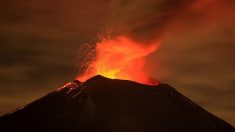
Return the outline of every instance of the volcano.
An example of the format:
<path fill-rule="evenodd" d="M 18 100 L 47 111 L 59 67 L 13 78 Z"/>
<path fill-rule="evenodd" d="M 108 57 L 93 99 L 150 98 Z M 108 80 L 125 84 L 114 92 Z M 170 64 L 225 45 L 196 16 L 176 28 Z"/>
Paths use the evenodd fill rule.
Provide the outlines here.
<path fill-rule="evenodd" d="M 66 84 L 62 87 L 14 112 L 5 115 L 0 118 L 0 132 L 9 131 L 18 131 L 45 132 L 50 131 L 83 132 L 135 132 L 234 132 L 235 130 L 231 125 L 208 112 L 178 92 L 169 85 L 160 83 L 157 85 L 146 85 L 126 80 L 110 79 L 99 75 L 89 79 L 85 82 L 74 81 Z"/>

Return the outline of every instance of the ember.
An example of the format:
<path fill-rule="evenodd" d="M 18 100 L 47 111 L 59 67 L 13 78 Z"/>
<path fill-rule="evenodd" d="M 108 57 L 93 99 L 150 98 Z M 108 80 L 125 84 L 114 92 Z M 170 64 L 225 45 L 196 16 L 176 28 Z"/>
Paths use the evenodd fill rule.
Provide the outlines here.
<path fill-rule="evenodd" d="M 157 50 L 159 43 L 159 41 L 150 42 L 146 44 L 147 43 L 141 43 L 124 36 L 120 36 L 122 37 L 118 37 L 110 39 L 102 39 L 96 46 L 96 58 L 90 65 L 85 73 L 77 77 L 78 80 L 83 81 L 84 81 L 93 76 L 97 75 L 101 75 L 109 78 L 116 79 L 120 79 L 136 81 L 137 82 L 147 84 L 154 84 L 154 83 L 149 77 L 145 71 L 144 66 L 145 66 L 146 58 L 148 55 Z"/>

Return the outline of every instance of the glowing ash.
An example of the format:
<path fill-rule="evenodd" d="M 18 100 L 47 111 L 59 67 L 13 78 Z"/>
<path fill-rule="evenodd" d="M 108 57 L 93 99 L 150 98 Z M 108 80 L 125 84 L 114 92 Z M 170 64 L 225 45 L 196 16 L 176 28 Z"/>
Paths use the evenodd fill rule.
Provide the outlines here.
<path fill-rule="evenodd" d="M 105 38 L 100 41 L 96 46 L 96 57 L 94 61 L 90 65 L 85 73 L 77 77 L 78 80 L 83 81 L 84 81 L 93 76 L 97 75 L 101 75 L 109 78 L 118 79 L 130 80 L 146 84 L 154 84 L 154 82 L 152 81 L 144 70 L 145 63 L 146 61 L 146 57 L 151 53 L 157 50 L 158 46 L 158 41 L 150 42 L 148 44 L 140 42 L 135 41 L 125 36 L 122 36 L 110 39 Z"/>

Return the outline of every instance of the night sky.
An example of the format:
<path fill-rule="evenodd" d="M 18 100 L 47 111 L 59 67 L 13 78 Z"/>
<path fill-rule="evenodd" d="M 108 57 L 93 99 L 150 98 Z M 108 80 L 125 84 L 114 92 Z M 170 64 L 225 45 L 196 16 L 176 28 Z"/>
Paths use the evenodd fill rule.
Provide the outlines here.
<path fill-rule="evenodd" d="M 235 125 L 235 55 L 235 0 L 122 0 L 56 0 L 51 1 L 47 0 L 11 0 L 9 1 L 0 1 L 0 107 L 0 115 L 7 113 L 25 105 L 40 97 L 54 90 L 62 85 L 66 82 L 74 80 L 76 76 L 83 57 L 81 54 L 86 47 L 92 47 L 100 34 L 111 31 L 113 36 L 124 35 L 129 36 L 139 41 L 149 41 L 156 37 L 161 39 L 161 44 L 159 49 L 148 57 L 148 70 L 153 78 L 169 84 L 188 97 L 212 113 L 230 123 Z"/>

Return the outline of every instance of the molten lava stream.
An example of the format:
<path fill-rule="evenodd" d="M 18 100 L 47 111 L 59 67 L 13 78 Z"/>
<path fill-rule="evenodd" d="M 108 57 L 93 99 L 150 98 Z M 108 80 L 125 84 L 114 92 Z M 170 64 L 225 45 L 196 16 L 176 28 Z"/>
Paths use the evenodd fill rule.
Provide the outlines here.
<path fill-rule="evenodd" d="M 144 68 L 146 60 L 146 57 L 151 53 L 157 50 L 157 48 L 159 44 L 155 42 L 156 43 L 143 43 L 137 42 L 128 38 L 129 37 L 122 36 L 121 37 L 117 37 L 112 39 L 102 39 L 101 42 L 97 43 L 96 48 L 96 57 L 95 59 L 87 69 L 87 71 L 83 74 L 77 77 L 78 80 L 83 81 L 84 81 L 96 75 L 101 75 L 110 78 L 115 79 L 119 79 L 130 80 L 145 84 L 156 84 L 156 82 L 154 83 L 149 77 L 145 71 L 144 73 Z"/>

